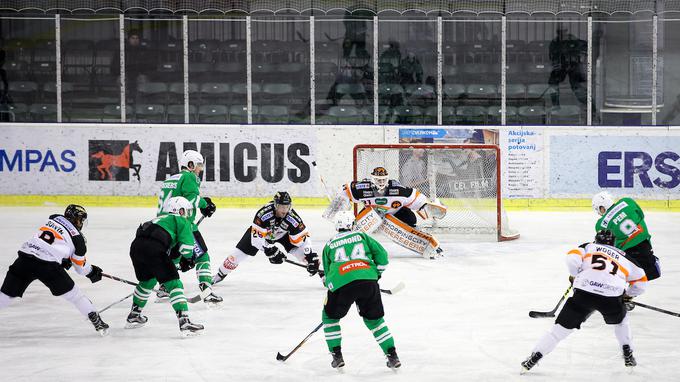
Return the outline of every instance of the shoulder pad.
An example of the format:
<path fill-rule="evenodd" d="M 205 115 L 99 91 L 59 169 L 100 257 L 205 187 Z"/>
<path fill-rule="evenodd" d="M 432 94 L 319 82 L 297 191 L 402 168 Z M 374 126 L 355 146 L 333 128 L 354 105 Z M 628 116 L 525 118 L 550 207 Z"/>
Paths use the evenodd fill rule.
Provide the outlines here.
<path fill-rule="evenodd" d="M 53 215 L 49 218 L 52 220 L 63 226 L 69 233 L 72 237 L 80 235 L 80 233 L 76 227 L 62 215 Z"/>
<path fill-rule="evenodd" d="M 388 187 L 403 187 L 399 181 L 392 179 L 391 178 L 388 182 Z"/>

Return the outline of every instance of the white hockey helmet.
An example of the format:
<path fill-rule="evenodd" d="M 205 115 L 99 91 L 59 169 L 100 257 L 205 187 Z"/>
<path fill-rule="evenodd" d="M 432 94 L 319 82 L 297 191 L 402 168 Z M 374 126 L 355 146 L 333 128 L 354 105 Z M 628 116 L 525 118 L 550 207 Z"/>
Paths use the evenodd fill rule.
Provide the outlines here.
<path fill-rule="evenodd" d="M 183 152 L 179 162 L 180 168 L 184 168 L 191 169 L 195 168 L 198 164 L 203 165 L 204 159 L 202 155 L 198 151 L 192 150 L 187 150 Z M 192 163 L 192 167 L 188 166 Z"/>
<path fill-rule="evenodd" d="M 180 196 L 170 198 L 164 203 L 163 208 L 163 212 L 170 214 L 184 217 L 188 217 L 193 209 L 193 205 L 185 198 Z"/>
<path fill-rule="evenodd" d="M 592 208 L 598 215 L 602 215 L 614 204 L 614 200 L 611 194 L 605 191 L 597 194 L 593 196 L 592 201 Z M 600 207 L 604 207 L 604 211 L 601 211 Z"/>
<path fill-rule="evenodd" d="M 337 232 L 343 231 L 347 231 L 352 230 L 355 220 L 354 214 L 350 211 L 339 211 L 335 217 L 335 228 Z"/>
<path fill-rule="evenodd" d="M 372 176 L 373 183 L 378 190 L 381 191 L 387 187 L 388 181 L 388 173 L 385 167 L 375 167 L 371 173 L 371 178 Z"/>

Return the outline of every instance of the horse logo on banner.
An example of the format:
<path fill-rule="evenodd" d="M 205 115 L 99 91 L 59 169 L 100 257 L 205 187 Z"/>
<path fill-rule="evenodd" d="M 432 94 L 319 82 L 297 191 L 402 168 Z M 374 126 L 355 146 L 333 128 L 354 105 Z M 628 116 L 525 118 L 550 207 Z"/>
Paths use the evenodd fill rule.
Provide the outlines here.
<path fill-rule="evenodd" d="M 112 181 L 127 181 L 130 179 L 129 170 L 133 170 L 133 175 L 141 182 L 140 173 L 141 165 L 133 162 L 133 153 L 136 152 L 142 153 L 143 151 L 137 141 L 131 143 L 128 141 L 89 141 L 89 180 Z"/>

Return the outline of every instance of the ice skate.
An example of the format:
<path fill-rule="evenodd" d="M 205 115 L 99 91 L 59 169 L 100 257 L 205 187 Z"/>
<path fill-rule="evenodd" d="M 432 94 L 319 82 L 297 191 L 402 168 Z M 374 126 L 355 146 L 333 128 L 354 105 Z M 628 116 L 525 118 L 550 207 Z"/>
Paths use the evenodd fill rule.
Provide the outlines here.
<path fill-rule="evenodd" d="M 333 358 L 332 363 L 331 361 L 331 366 L 336 369 L 340 369 L 344 367 L 345 363 L 341 352 L 341 348 L 338 346 L 333 349 L 333 350 L 331 354 Z"/>
<path fill-rule="evenodd" d="M 536 352 L 531 354 L 526 360 L 521 363 L 522 368 L 523 368 L 521 372 L 519 373 L 523 374 L 527 372 L 534 367 L 543 356 L 540 352 Z"/>
<path fill-rule="evenodd" d="M 108 333 L 109 325 L 104 322 L 103 321 L 97 312 L 91 312 L 87 315 L 90 321 L 93 325 L 95 329 L 101 336 L 105 336 L 109 334 Z"/>
<path fill-rule="evenodd" d="M 167 290 L 163 284 L 162 283 L 156 293 L 157 298 L 155 302 L 159 303 L 160 302 L 166 302 L 169 300 L 170 294 Z"/>
<path fill-rule="evenodd" d="M 219 272 L 212 276 L 212 284 L 214 285 L 224 280 L 225 277 L 226 279 L 227 274 L 225 274 L 220 271 L 217 271 Z"/>
<path fill-rule="evenodd" d="M 625 366 L 631 368 L 631 369 L 637 365 L 637 363 L 633 355 L 633 352 L 629 345 L 623 345 L 622 349 L 623 353 L 624 362 Z"/>
<path fill-rule="evenodd" d="M 386 365 L 391 369 L 396 369 L 400 367 L 401 367 L 401 363 L 396 352 L 396 348 L 392 347 L 388 349 L 387 355 L 386 353 L 387 361 Z"/>
<path fill-rule="evenodd" d="M 176 313 L 179 321 L 180 333 L 182 337 L 191 337 L 196 336 L 201 334 L 204 329 L 204 326 L 200 324 L 196 324 L 191 322 L 188 316 L 185 312 L 179 311 Z"/>
<path fill-rule="evenodd" d="M 199 287 L 201 291 L 200 295 L 204 303 L 209 304 L 218 304 L 222 302 L 223 298 L 214 294 L 210 285 L 206 283 L 199 283 Z"/>
<path fill-rule="evenodd" d="M 141 308 L 134 304 L 126 320 L 125 329 L 131 329 L 138 328 L 144 326 L 149 318 L 141 314 Z"/>

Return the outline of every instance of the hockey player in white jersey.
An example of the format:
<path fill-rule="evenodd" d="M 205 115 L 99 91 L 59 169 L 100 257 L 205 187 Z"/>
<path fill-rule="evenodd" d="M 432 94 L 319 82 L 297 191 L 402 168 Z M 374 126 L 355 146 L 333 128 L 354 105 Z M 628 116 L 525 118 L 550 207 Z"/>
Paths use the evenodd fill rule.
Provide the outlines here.
<path fill-rule="evenodd" d="M 226 276 L 237 268 L 240 263 L 250 256 L 254 256 L 260 251 L 264 253 L 272 264 L 281 264 L 287 259 L 287 255 L 291 255 L 307 266 L 307 271 L 312 275 L 319 273 L 319 258 L 317 253 L 313 251 L 309 233 L 302 219 L 292 207 L 292 199 L 286 191 L 279 191 L 274 196 L 273 200 L 258 210 L 251 225 L 245 232 L 232 253 L 224 260 L 217 273 L 213 276 L 212 283 L 215 284 L 223 280 Z"/>
<path fill-rule="evenodd" d="M 574 290 L 573 296 L 568 299 L 557 318 L 553 327 L 538 341 L 529 357 L 521 363 L 523 373 L 534 367 L 544 356 L 553 351 L 559 342 L 564 339 L 575 329 L 580 329 L 580 325 L 596 310 L 600 312 L 604 318 L 605 323 L 615 326 L 614 331 L 620 346 L 626 367 L 633 367 L 637 364 L 633 354 L 632 337 L 627 314 L 623 300 L 624 293 L 629 296 L 637 296 L 643 293 L 647 282 L 644 270 L 633 263 L 623 251 L 613 246 L 615 239 L 611 231 L 602 230 L 597 233 L 594 243 L 588 243 L 568 252 L 566 260 Z"/>
<path fill-rule="evenodd" d="M 398 244 L 427 258 L 435 258 L 441 255 L 442 251 L 437 240 L 431 235 L 416 229 L 417 218 L 413 210 L 424 219 L 432 218 L 437 219 L 443 218 L 447 211 L 445 206 L 431 201 L 417 189 L 402 186 L 398 181 L 388 178 L 388 171 L 383 167 L 375 167 L 371 174 L 372 180 L 366 179 L 359 181 L 353 181 L 343 186 L 324 213 L 323 217 L 331 221 L 337 212 L 345 209 L 348 204 L 352 203 L 356 204 L 362 203 L 364 207 L 357 216 L 356 229 L 369 234 L 380 228 L 383 233 Z"/>
<path fill-rule="evenodd" d="M 102 269 L 89 263 L 85 258 L 86 250 L 86 243 L 81 231 L 87 220 L 87 213 L 82 206 L 70 204 L 66 209 L 63 215 L 54 214 L 39 228 L 32 238 L 24 243 L 18 253 L 18 258 L 10 266 L 0 290 L 0 309 L 8 306 L 12 300 L 23 295 L 28 286 L 37 279 L 47 286 L 53 295 L 62 297 L 73 304 L 82 314 L 88 318 L 100 335 L 106 335 L 109 327 L 101 318 L 90 300 L 85 296 L 66 271 L 73 265 L 78 274 L 84 275 L 94 283 L 102 279 Z"/>

